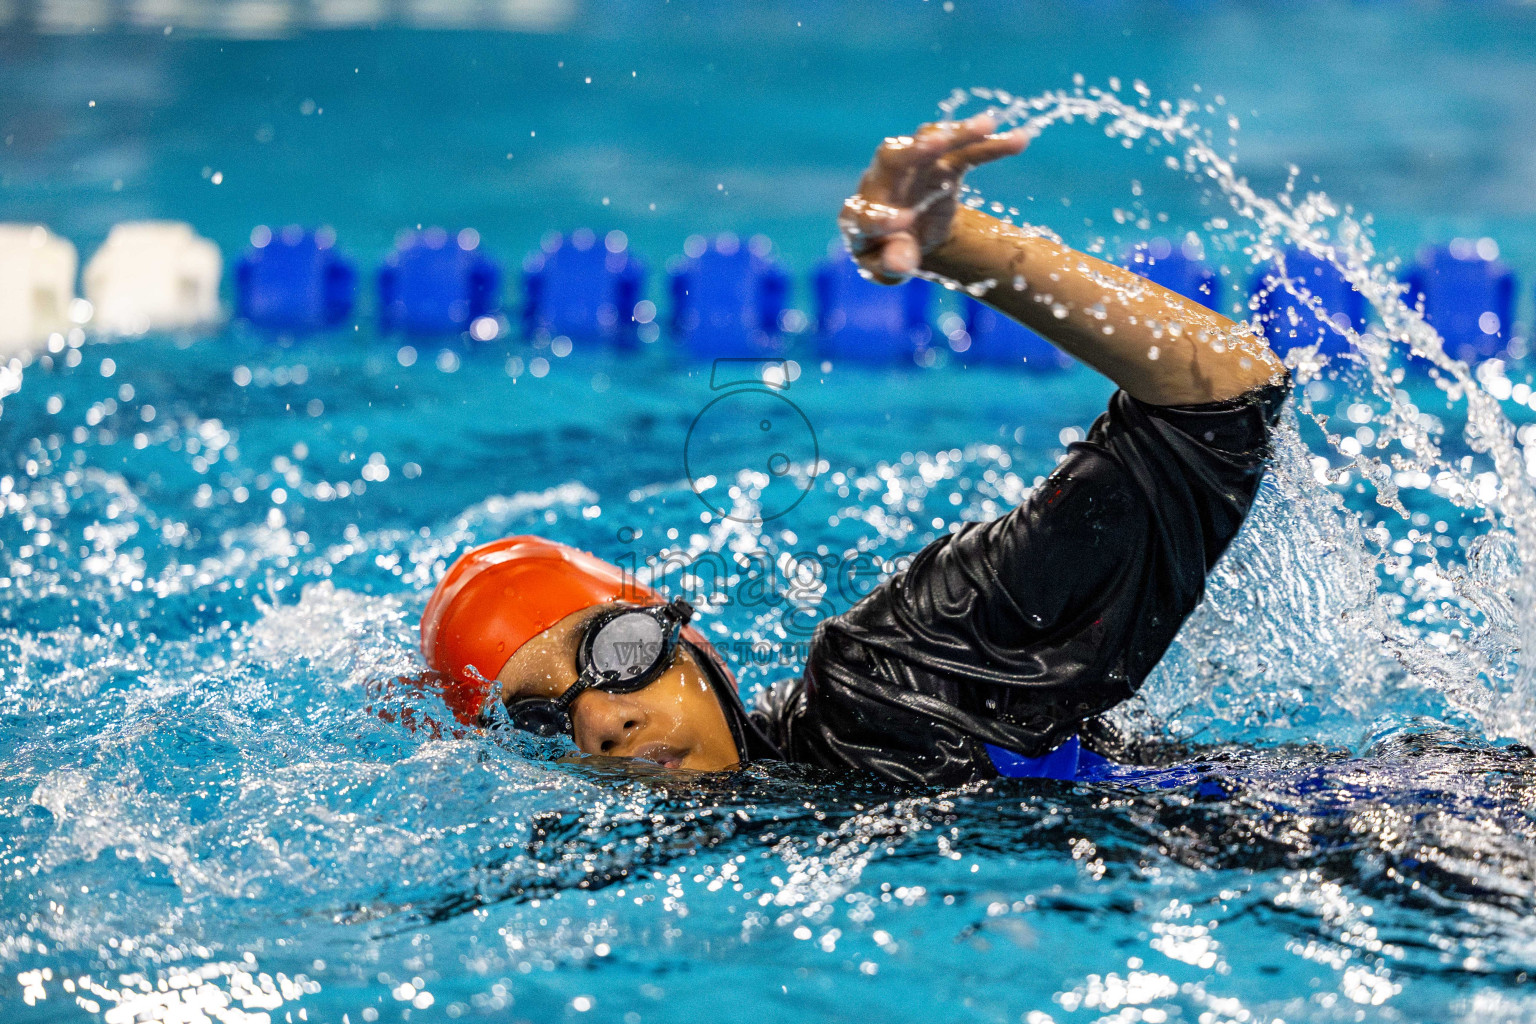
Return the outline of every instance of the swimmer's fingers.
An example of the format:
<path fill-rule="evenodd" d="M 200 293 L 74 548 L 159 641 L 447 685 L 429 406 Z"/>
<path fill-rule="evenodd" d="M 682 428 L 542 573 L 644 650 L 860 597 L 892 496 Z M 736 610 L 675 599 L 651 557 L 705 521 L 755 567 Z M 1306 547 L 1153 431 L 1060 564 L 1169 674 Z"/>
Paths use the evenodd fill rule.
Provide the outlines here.
<path fill-rule="evenodd" d="M 992 134 L 948 152 L 939 162 L 956 173 L 963 173 L 973 167 L 1024 152 L 1029 143 L 1029 138 L 1023 129 L 1015 129 L 1010 131 Z"/>
<path fill-rule="evenodd" d="M 895 284 L 907 279 L 916 272 L 921 262 L 921 248 L 915 235 L 908 231 L 900 231 L 885 237 L 879 247 L 867 253 L 858 260 L 861 267 L 870 273 L 882 284 Z"/>
<path fill-rule="evenodd" d="M 1022 152 L 1028 139 L 1021 131 L 997 132 L 997 119 L 983 113 L 961 121 L 938 122 L 922 125 L 910 136 L 886 138 L 860 181 L 858 192 L 846 202 L 838 222 L 848 249 L 866 275 L 884 284 L 899 283 L 918 272 L 925 249 L 932 249 L 947 237 L 962 175 L 971 167 Z"/>
<path fill-rule="evenodd" d="M 997 138 L 1006 133 L 998 133 L 998 120 L 990 114 L 983 113 L 971 117 L 963 121 L 952 123 L 953 127 L 946 153 L 951 154 L 987 140 Z"/>
<path fill-rule="evenodd" d="M 911 228 L 911 210 L 888 210 L 896 216 L 871 218 L 861 215 L 867 212 L 867 206 L 857 196 L 846 203 L 844 214 L 838 221 L 849 252 L 862 270 L 881 284 L 897 284 L 915 271 L 921 259 L 920 246 Z"/>
<path fill-rule="evenodd" d="M 955 179 L 971 166 L 1020 151 L 1023 147 L 1023 137 L 1014 133 L 995 133 L 996 120 L 987 115 L 978 115 L 964 121 L 931 123 L 920 126 L 912 135 L 887 138 L 877 150 L 874 159 L 860 181 L 859 192 L 868 202 L 898 208 L 911 207 L 932 194 L 945 179 Z M 952 191 L 953 185 L 942 190 Z"/>
<path fill-rule="evenodd" d="M 985 113 L 960 121 L 944 121 L 924 123 L 909 136 L 888 137 L 877 151 L 875 165 L 893 174 L 935 163 L 946 155 L 970 145 L 983 141 L 996 130 L 996 120 Z"/>
<path fill-rule="evenodd" d="M 881 253 L 876 253 L 855 259 L 862 276 L 879 284 L 888 286 L 902 284 L 911 276 L 906 274 L 897 275 L 887 272 Z"/>
<path fill-rule="evenodd" d="M 997 120 L 985 112 L 960 121 L 944 121 L 928 123 L 920 127 L 914 135 L 914 139 L 925 149 L 931 152 L 947 153 L 982 140 L 997 130 Z"/>
<path fill-rule="evenodd" d="M 886 238 L 897 232 L 910 230 L 917 215 L 912 208 L 893 205 L 889 202 L 873 201 L 862 194 L 856 194 L 845 201 L 839 220 L 839 226 L 851 252 L 857 256 L 881 246 Z"/>

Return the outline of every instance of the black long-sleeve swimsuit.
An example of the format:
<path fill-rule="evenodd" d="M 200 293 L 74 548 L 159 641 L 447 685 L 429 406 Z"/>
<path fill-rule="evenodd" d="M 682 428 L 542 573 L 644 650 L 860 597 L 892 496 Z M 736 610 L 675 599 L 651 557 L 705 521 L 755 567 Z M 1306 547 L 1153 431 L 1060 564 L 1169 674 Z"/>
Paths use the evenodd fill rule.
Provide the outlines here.
<path fill-rule="evenodd" d="M 925 547 L 905 570 L 882 583 L 846 613 L 820 624 L 803 674 L 766 690 L 748 716 L 756 747 L 765 739 L 786 760 L 869 771 L 895 781 L 949 785 L 996 776 L 985 744 L 1037 757 L 1075 733 L 1084 721 L 1133 696 L 1203 595 L 1206 575 L 1239 530 L 1257 492 L 1269 450 L 1269 436 L 1290 387 L 1285 381 L 1262 386 L 1233 401 L 1174 407 L 1150 406 L 1118 390 L 1090 431 L 1020 506 L 993 522 L 971 523 Z"/>

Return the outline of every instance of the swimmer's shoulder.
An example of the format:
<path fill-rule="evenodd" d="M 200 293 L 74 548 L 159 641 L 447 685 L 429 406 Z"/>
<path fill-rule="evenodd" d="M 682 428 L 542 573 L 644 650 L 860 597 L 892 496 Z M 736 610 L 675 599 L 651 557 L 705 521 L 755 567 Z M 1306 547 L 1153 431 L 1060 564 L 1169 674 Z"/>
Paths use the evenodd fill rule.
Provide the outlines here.
<path fill-rule="evenodd" d="M 791 760 L 795 759 L 791 752 L 793 723 L 805 713 L 805 680 L 803 675 L 790 675 L 777 680 L 759 692 L 748 715 L 753 722 Z"/>

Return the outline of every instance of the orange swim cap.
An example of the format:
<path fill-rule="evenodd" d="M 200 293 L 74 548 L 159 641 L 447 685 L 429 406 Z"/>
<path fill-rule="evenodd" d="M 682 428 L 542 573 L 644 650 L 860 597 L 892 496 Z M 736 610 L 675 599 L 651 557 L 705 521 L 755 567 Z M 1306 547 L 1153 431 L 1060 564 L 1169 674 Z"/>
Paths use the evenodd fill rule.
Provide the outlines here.
<path fill-rule="evenodd" d="M 507 537 L 469 550 L 456 561 L 431 595 L 421 621 L 421 649 L 430 667 L 448 677 L 443 699 L 460 723 L 474 724 L 483 710 L 489 691 L 487 680 L 494 680 L 514 653 L 528 641 L 572 613 L 597 604 L 619 601 L 648 605 L 664 600 L 622 569 L 575 548 L 535 536 Z"/>

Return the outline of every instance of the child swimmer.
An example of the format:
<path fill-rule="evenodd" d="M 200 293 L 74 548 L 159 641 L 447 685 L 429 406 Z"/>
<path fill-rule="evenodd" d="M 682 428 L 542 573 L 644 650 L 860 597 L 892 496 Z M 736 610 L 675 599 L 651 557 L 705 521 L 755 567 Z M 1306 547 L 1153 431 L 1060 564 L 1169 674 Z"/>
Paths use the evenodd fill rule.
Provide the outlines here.
<path fill-rule="evenodd" d="M 803 675 L 777 683 L 748 711 L 722 658 L 690 623 L 692 609 L 641 586 L 619 568 L 557 542 L 528 536 L 506 538 L 463 553 L 433 593 L 421 622 L 423 653 L 447 682 L 444 697 L 460 722 L 483 724 L 499 700 L 514 726 L 544 735 L 567 735 L 587 754 L 647 760 L 671 768 L 713 771 L 764 758 L 870 772 L 897 782 L 954 785 L 998 775 L 998 752 L 1038 758 L 1077 736 L 1088 722 L 1134 694 L 1203 595 L 1206 575 L 1244 522 L 1262 477 L 1274 422 L 1290 387 L 1284 368 L 1262 340 L 1230 320 L 1135 275 L 957 203 L 962 177 L 973 166 L 1023 152 L 1028 139 L 984 116 L 932 124 L 882 143 L 838 220 L 850 250 L 866 274 L 887 285 L 918 275 L 953 280 L 1118 384 L 1106 412 L 1023 504 L 991 523 L 970 523 L 924 548 L 908 567 L 816 631 Z"/>

